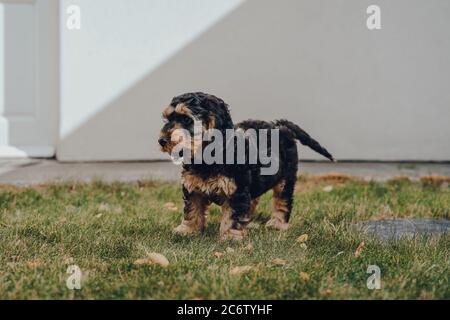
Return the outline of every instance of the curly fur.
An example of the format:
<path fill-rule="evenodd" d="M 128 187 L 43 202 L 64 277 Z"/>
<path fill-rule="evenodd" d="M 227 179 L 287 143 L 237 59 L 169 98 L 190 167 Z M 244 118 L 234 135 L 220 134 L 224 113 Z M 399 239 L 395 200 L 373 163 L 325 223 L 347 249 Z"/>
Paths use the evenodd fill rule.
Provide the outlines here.
<path fill-rule="evenodd" d="M 273 210 L 271 219 L 267 222 L 267 226 L 282 230 L 287 230 L 292 209 L 294 188 L 296 181 L 298 166 L 297 140 L 329 159 L 334 160 L 330 153 L 298 126 L 287 120 L 280 120 L 269 122 L 254 120 L 248 120 L 234 125 L 231 118 L 228 105 L 221 99 L 212 95 L 198 92 L 184 94 L 173 98 L 172 103 L 163 111 L 163 116 L 167 121 L 161 131 L 159 142 L 162 146 L 162 151 L 170 153 L 171 146 L 168 142 L 174 129 L 182 127 L 192 132 L 193 119 L 201 121 L 205 130 L 213 128 L 221 131 L 224 137 L 227 129 L 279 129 L 279 169 L 277 173 L 271 176 L 261 175 L 262 164 L 258 160 L 257 164 L 227 164 L 183 164 L 182 180 L 185 205 L 183 223 L 174 231 L 183 234 L 188 234 L 202 231 L 205 225 L 208 206 L 212 203 L 222 206 L 223 214 L 220 230 L 220 236 L 224 239 L 242 239 L 245 233 L 245 227 L 251 219 L 260 196 L 269 190 L 273 188 Z M 270 154 L 271 147 L 270 142 L 267 147 Z M 203 142 L 203 147 L 207 146 L 207 142 Z"/>

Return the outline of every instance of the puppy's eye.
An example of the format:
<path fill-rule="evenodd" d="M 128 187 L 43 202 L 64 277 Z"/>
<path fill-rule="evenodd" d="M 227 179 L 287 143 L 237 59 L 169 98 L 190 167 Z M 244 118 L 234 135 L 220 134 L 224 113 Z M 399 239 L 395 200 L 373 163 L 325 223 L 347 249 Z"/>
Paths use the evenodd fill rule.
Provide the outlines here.
<path fill-rule="evenodd" d="M 191 119 L 187 117 L 184 117 L 181 119 L 181 123 L 185 126 L 190 126 L 192 123 L 192 119 Z"/>

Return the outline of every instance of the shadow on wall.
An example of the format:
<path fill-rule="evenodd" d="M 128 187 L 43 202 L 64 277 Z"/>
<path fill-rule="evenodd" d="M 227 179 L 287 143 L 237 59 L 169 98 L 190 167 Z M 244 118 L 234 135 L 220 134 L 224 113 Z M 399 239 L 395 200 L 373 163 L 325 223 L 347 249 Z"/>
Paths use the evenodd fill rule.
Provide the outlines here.
<path fill-rule="evenodd" d="M 291 74 L 298 56 L 302 56 L 299 41 L 293 41 L 284 36 L 299 26 L 299 14 L 303 11 L 301 2 L 293 1 L 284 1 L 277 8 L 278 12 L 274 13 L 274 6 L 272 1 L 251 0 L 246 2 L 192 42 L 181 50 L 174 56 L 88 120 L 61 141 L 58 148 L 58 160 L 121 160 L 166 159 L 159 151 L 157 140 L 162 123 L 161 112 L 174 95 L 192 91 L 203 91 L 218 95 L 230 104 L 234 121 L 246 118 L 264 118 L 268 120 L 283 116 L 288 117 L 294 114 L 282 114 L 279 104 L 284 104 L 284 110 L 296 110 L 301 101 L 296 96 L 295 83 L 301 83 L 301 75 Z M 323 138 L 327 136 L 326 130 L 321 129 L 314 133 L 322 132 Z M 305 28 L 309 21 L 303 21 Z M 286 86 L 279 85 L 286 82 Z"/>
<path fill-rule="evenodd" d="M 416 31 L 393 24 L 391 33 L 369 33 L 365 25 L 365 11 L 369 1 L 351 1 L 352 11 L 345 2 L 285 0 L 275 3 L 270 0 L 248 0 L 154 71 L 63 139 L 57 149 L 58 159 L 63 161 L 164 159 L 157 146 L 162 110 L 176 94 L 192 91 L 205 91 L 221 97 L 230 104 L 233 120 L 240 121 L 248 118 L 269 119 L 285 118 L 295 121 L 339 158 L 358 159 L 420 159 L 430 151 L 436 152 L 435 146 L 424 145 L 424 149 L 417 151 L 417 139 L 423 139 L 423 133 L 416 131 L 421 122 L 438 117 L 434 112 L 424 115 L 422 110 L 411 108 L 410 100 L 401 100 L 415 90 L 419 95 L 424 93 L 420 86 L 433 87 L 436 75 L 416 61 L 423 52 L 416 52 L 410 43 L 399 43 L 399 36 Z M 321 159 L 302 147 L 300 154 L 309 159 Z M 443 143 L 447 132 L 442 130 L 433 136 L 439 143 Z M 417 26 L 418 40 L 410 40 L 424 46 L 420 39 L 427 37 Z M 444 110 L 445 101 L 434 101 L 440 109 Z M 446 150 L 433 157 L 450 157 Z M 422 78 L 413 77 L 414 72 L 422 72 Z M 407 71 L 410 64 L 415 64 L 415 71 Z M 430 95 L 444 88 L 439 85 Z M 447 63 L 443 72 L 450 71 Z M 389 2 L 382 1 L 387 7 Z"/>

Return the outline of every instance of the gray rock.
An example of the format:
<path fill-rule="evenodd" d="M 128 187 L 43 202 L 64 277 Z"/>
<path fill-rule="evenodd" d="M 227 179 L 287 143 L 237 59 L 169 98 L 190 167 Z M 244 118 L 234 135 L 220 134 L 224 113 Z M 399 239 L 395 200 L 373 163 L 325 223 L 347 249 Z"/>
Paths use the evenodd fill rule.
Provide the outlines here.
<path fill-rule="evenodd" d="M 397 219 L 395 220 L 390 220 L 370 221 L 357 224 L 356 227 L 368 236 L 374 237 L 382 241 L 399 240 L 404 238 L 411 239 L 418 236 L 421 237 L 436 237 L 450 233 L 450 220 L 440 219 L 442 220 L 424 219 Z"/>

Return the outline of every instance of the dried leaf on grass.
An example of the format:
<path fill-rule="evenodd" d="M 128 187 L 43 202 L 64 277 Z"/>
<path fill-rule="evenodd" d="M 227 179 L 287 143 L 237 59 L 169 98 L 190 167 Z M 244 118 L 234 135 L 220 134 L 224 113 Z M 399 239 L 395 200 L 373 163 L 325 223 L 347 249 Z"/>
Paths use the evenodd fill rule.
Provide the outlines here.
<path fill-rule="evenodd" d="M 227 253 L 234 253 L 235 251 L 235 249 L 230 247 L 227 247 L 226 250 Z"/>
<path fill-rule="evenodd" d="M 288 263 L 288 261 L 283 259 L 277 258 L 273 260 L 272 259 L 272 263 L 276 265 L 283 266 L 287 265 Z"/>
<path fill-rule="evenodd" d="M 172 202 L 168 202 L 164 204 L 163 207 L 164 208 L 170 211 L 177 211 L 178 209 L 174 203 Z"/>
<path fill-rule="evenodd" d="M 254 248 L 254 247 L 252 243 L 250 243 L 243 249 L 250 252 L 252 252 Z"/>
<path fill-rule="evenodd" d="M 309 238 L 308 234 L 304 234 L 300 236 L 299 236 L 296 241 L 300 243 L 302 243 L 307 242 Z"/>
<path fill-rule="evenodd" d="M 247 226 L 248 229 L 258 229 L 260 228 L 260 224 L 255 222 L 250 222 Z"/>
<path fill-rule="evenodd" d="M 148 253 L 146 257 L 144 258 L 139 259 L 134 262 L 134 264 L 138 266 L 151 265 L 159 265 L 163 267 L 168 267 L 169 263 L 168 259 L 163 255 L 158 253 Z"/>
<path fill-rule="evenodd" d="M 106 203 L 102 203 L 100 204 L 99 204 L 98 208 L 97 208 L 99 212 L 105 212 L 110 210 L 110 206 Z"/>
<path fill-rule="evenodd" d="M 29 268 L 34 269 L 39 267 L 43 265 L 44 264 L 42 260 L 40 258 L 36 258 L 31 260 L 30 260 L 26 262 L 26 266 Z"/>
<path fill-rule="evenodd" d="M 300 272 L 300 274 L 299 274 L 301 279 L 305 281 L 308 281 L 310 278 L 309 274 L 305 272 Z"/>
<path fill-rule="evenodd" d="M 355 253 L 355 257 L 359 257 L 362 253 L 364 249 L 365 245 L 365 244 L 364 240 L 363 243 L 362 241 L 356 250 Z"/>
<path fill-rule="evenodd" d="M 440 186 L 446 183 L 450 183 L 450 176 L 428 175 L 430 176 L 422 176 L 420 179 L 423 184 L 430 184 L 434 186 Z"/>
<path fill-rule="evenodd" d="M 231 269 L 229 273 L 231 274 L 229 275 L 235 275 L 233 276 L 244 274 L 251 272 L 254 268 L 255 267 L 249 266 L 239 266 Z"/>

